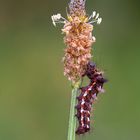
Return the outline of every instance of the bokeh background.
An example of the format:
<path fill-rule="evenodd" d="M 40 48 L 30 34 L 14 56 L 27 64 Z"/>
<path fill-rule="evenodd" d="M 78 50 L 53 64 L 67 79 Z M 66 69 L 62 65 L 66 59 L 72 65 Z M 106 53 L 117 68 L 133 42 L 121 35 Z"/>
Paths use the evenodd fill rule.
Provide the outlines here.
<path fill-rule="evenodd" d="M 71 89 L 70 84 L 67 79 L 63 76 L 63 65 L 61 61 L 63 55 L 63 51 L 65 47 L 63 43 L 63 36 L 61 32 L 62 25 L 58 25 L 57 28 L 53 27 L 50 16 L 57 13 L 60 13 L 64 16 L 66 16 L 66 8 L 68 4 L 69 0 L 0 0 L 0 140 L 66 140 L 67 134 L 70 101 Z M 101 26 L 95 26 L 94 34 L 98 40 L 94 45 L 94 55 L 93 59 L 99 68 L 104 70 L 109 82 L 105 85 L 106 93 L 101 95 L 95 105 L 94 118 L 94 125 L 92 115 L 92 128 L 91 133 L 76 139 L 91 140 L 140 140 L 140 90 L 139 86 L 140 82 L 140 77 L 139 73 L 140 69 L 140 8 L 140 2 L 137 0 L 87 0 L 87 12 L 90 14 L 93 10 L 97 10 L 103 19 Z"/>

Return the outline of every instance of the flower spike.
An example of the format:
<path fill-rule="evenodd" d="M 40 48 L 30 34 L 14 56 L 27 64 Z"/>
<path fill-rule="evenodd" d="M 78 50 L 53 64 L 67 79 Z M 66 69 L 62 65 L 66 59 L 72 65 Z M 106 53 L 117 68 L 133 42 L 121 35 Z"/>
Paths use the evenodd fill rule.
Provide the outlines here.
<path fill-rule="evenodd" d="M 75 107 L 77 111 L 76 116 L 78 120 L 78 125 L 76 133 L 78 135 L 87 133 L 90 129 L 90 119 L 92 106 L 97 98 L 97 95 L 104 92 L 103 86 L 106 81 L 107 81 L 103 76 L 103 72 L 98 70 L 96 67 L 95 63 L 91 63 L 92 55 L 91 53 L 92 49 L 92 45 L 95 43 L 96 39 L 93 35 L 94 23 L 99 24 L 101 24 L 102 20 L 102 19 L 99 14 L 95 11 L 94 10 L 90 16 L 89 17 L 87 13 L 86 14 L 85 5 L 86 0 L 70 0 L 69 5 L 69 9 L 67 10 L 66 8 L 67 17 L 66 19 L 59 13 L 55 15 L 51 16 L 52 22 L 55 27 L 57 23 L 61 23 L 64 24 L 62 29 L 61 30 L 64 35 L 64 42 L 66 46 L 64 53 L 65 53 L 63 58 L 64 70 L 64 74 L 72 84 L 72 89 L 73 87 L 72 94 L 71 107 L 69 125 L 68 136 L 68 140 L 75 140 L 75 130 L 76 122 L 74 117 L 75 111 Z M 90 82 L 87 86 L 81 88 L 82 84 L 82 80 L 86 75 L 89 79 L 89 83 Z M 80 91 L 81 91 L 79 96 L 77 97 L 78 103 L 76 106 L 76 97 L 80 89 Z"/>

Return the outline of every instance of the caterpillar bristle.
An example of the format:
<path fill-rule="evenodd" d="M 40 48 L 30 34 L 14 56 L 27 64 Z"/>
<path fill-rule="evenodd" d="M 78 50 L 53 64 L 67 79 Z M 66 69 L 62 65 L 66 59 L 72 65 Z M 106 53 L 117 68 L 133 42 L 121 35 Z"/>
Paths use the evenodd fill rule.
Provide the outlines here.
<path fill-rule="evenodd" d="M 80 94 L 77 98 L 78 102 L 77 106 L 75 107 L 77 110 L 77 114 L 75 116 L 77 117 L 79 126 L 78 127 L 76 131 L 76 133 L 77 135 L 84 134 L 90 131 L 90 121 L 91 111 L 93 103 L 97 98 L 97 96 L 99 93 L 104 91 L 103 88 L 103 84 L 107 81 L 104 77 L 103 79 L 103 73 L 99 71 L 96 67 L 95 63 L 89 62 L 88 66 L 87 64 L 87 69 L 84 75 L 88 77 L 90 81 L 90 82 L 87 86 L 83 87 L 80 88 L 81 93 Z"/>

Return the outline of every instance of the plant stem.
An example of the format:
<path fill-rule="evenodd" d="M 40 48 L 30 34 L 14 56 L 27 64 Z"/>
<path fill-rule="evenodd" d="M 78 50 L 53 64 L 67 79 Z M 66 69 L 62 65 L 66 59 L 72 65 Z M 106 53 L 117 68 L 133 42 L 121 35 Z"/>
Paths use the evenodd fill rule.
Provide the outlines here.
<path fill-rule="evenodd" d="M 79 86 L 81 82 L 80 81 L 75 84 L 73 86 L 71 98 L 71 100 L 70 113 L 69 120 L 68 135 L 68 136 L 67 140 L 75 140 L 75 135 L 76 123 L 75 112 L 76 100 L 77 94 L 79 90 Z"/>

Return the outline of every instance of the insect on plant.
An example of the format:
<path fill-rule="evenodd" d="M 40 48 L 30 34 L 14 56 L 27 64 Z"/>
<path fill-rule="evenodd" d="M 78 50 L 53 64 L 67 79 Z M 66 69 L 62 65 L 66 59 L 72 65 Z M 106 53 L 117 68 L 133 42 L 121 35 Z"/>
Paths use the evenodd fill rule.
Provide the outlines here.
<path fill-rule="evenodd" d="M 63 24 L 62 32 L 65 36 L 64 37 L 64 42 L 67 47 L 65 48 L 64 53 L 63 61 L 64 65 L 64 74 L 72 84 L 72 94 L 70 112 L 69 121 L 68 136 L 68 140 L 75 140 L 75 134 L 80 135 L 80 134 L 84 134 L 89 131 L 90 131 L 90 120 L 92 105 L 96 99 L 98 94 L 101 92 L 104 92 L 103 88 L 103 84 L 107 81 L 106 80 L 103 76 L 103 72 L 97 69 L 95 64 L 91 60 L 92 56 L 91 52 L 93 43 L 95 43 L 96 40 L 92 33 L 93 32 L 94 24 L 99 24 L 102 22 L 102 18 L 94 10 L 90 16 L 87 15 L 85 8 L 85 4 L 86 0 L 71 0 L 69 4 L 69 8 L 67 14 L 67 18 L 62 17 L 60 13 L 57 14 L 52 16 L 52 22 L 55 27 L 59 22 Z M 80 86 L 82 85 L 82 80 L 86 75 L 89 79 L 89 84 L 84 87 Z M 76 130 L 76 120 L 75 115 L 77 118 L 78 125 Z M 77 100 L 77 104 L 76 106 L 76 102 Z"/>

